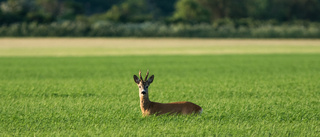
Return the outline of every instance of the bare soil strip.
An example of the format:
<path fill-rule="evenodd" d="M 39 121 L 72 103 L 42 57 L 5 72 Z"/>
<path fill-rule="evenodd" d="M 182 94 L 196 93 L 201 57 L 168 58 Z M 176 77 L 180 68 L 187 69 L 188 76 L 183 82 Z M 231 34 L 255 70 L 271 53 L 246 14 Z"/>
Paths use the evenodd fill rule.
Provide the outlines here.
<path fill-rule="evenodd" d="M 128 55 L 198 55 L 203 54 L 207 55 L 216 54 L 284 54 L 307 53 L 320 53 L 320 40 L 310 39 L 230 39 L 188 39 L 166 38 L 0 38 L 0 56 L 115 56 L 119 55 L 123 56 Z"/>

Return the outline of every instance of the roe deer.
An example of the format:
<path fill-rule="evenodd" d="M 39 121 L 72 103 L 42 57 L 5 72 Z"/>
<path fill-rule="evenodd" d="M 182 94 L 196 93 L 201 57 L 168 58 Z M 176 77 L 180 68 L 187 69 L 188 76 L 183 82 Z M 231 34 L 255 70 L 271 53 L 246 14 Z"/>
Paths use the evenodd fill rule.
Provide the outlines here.
<path fill-rule="evenodd" d="M 148 92 L 148 88 L 153 81 L 154 79 L 154 75 L 152 75 L 148 80 L 148 76 L 149 72 L 148 70 L 144 81 L 141 75 L 141 71 L 140 69 L 139 74 L 140 80 L 135 74 L 133 77 L 135 82 L 138 86 L 139 88 L 140 106 L 142 113 L 143 116 L 153 115 L 154 114 L 159 115 L 168 113 L 169 114 L 197 114 L 201 113 L 203 109 L 199 106 L 193 103 L 189 102 L 181 102 L 165 103 L 161 103 L 153 102 L 149 100 Z"/>

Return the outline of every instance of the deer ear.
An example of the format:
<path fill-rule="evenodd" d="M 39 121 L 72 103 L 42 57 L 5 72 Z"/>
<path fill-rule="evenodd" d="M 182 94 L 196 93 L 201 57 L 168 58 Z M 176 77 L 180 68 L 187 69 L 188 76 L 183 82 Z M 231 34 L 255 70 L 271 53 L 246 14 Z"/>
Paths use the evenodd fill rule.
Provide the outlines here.
<path fill-rule="evenodd" d="M 135 83 L 139 84 L 140 82 L 139 78 L 135 75 L 133 76 Z"/>
<path fill-rule="evenodd" d="M 153 74 L 150 78 L 149 76 L 148 83 L 151 84 L 152 83 L 154 79 L 154 75 Z"/>

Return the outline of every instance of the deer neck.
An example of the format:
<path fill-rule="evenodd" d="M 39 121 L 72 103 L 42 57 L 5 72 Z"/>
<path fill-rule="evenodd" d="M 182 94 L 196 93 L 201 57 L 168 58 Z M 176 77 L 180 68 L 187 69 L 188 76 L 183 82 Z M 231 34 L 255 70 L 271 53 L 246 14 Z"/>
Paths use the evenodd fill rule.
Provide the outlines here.
<path fill-rule="evenodd" d="M 141 96 L 140 99 L 140 104 L 141 110 L 143 114 L 149 113 L 150 106 L 151 102 L 149 99 L 148 95 L 143 95 L 145 96 Z"/>

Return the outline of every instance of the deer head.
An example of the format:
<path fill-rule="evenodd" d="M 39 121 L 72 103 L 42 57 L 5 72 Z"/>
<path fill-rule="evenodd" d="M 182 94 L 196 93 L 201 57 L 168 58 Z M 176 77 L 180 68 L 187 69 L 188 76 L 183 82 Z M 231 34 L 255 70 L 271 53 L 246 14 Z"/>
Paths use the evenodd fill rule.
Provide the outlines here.
<path fill-rule="evenodd" d="M 148 80 L 149 71 L 147 71 L 144 81 L 141 75 L 141 70 L 139 70 L 139 74 L 140 80 L 135 74 L 133 77 L 136 84 L 138 85 L 139 89 L 139 95 L 140 97 L 147 96 L 148 96 L 148 89 L 149 85 L 153 82 L 154 76 L 153 74 Z"/>

